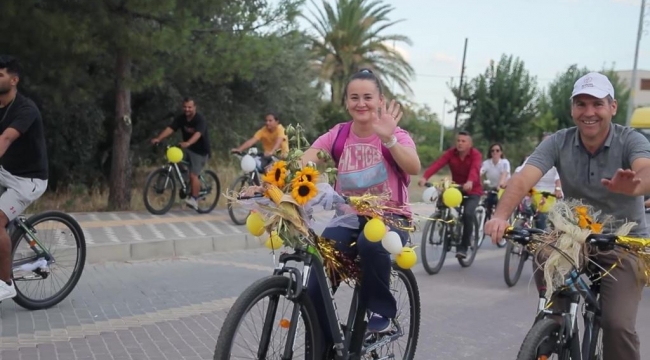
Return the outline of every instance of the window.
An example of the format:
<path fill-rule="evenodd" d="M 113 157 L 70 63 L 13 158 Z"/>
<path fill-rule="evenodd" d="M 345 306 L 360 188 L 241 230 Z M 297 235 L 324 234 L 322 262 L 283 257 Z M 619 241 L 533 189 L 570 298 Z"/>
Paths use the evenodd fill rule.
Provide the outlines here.
<path fill-rule="evenodd" d="M 640 88 L 640 90 L 644 91 L 645 90 L 650 90 L 650 79 L 646 78 L 647 79 L 641 79 Z"/>

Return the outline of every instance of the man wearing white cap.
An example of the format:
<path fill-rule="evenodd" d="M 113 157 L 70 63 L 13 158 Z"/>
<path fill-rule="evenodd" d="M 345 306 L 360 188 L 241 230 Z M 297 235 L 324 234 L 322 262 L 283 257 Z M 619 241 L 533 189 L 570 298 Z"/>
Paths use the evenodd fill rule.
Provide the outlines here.
<path fill-rule="evenodd" d="M 616 219 L 615 225 L 631 220 L 639 224 L 630 231 L 632 236 L 648 236 L 644 207 L 644 194 L 650 193 L 650 142 L 642 135 L 631 128 L 611 123 L 617 109 L 613 85 L 605 75 L 593 71 L 577 80 L 571 98 L 571 113 L 576 127 L 560 130 L 542 142 L 528 159 L 523 169 L 511 178 L 491 220 L 486 223 L 485 230 L 495 241 L 500 240 L 509 224 L 507 219 L 526 194 L 548 170 L 555 166 L 559 172 L 565 198 L 578 199 Z M 610 274 L 602 278 L 601 291 L 603 342 L 603 360 L 640 360 L 639 339 L 635 329 L 636 319 L 645 277 L 634 258 L 622 257 L 619 263 L 616 252 L 605 255 L 598 255 L 596 261 L 607 270 L 617 263 Z M 541 271 L 536 271 L 535 279 L 540 291 L 545 290 Z M 602 232 L 612 232 L 613 227 Z"/>

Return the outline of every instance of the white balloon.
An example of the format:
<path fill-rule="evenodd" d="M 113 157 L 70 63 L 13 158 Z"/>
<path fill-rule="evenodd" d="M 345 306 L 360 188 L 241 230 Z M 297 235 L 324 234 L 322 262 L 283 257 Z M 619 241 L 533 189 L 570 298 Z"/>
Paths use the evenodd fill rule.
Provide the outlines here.
<path fill-rule="evenodd" d="M 240 165 L 242 170 L 247 173 L 254 171 L 256 167 L 256 163 L 254 158 L 250 155 L 246 155 L 242 157 Z"/>
<path fill-rule="evenodd" d="M 438 192 L 436 188 L 432 186 L 432 187 L 427 188 L 423 193 L 422 198 L 425 203 L 435 203 L 437 200 L 438 196 Z"/>
<path fill-rule="evenodd" d="M 393 231 L 388 231 L 385 235 L 382 240 L 382 246 L 390 253 L 396 255 L 401 253 L 403 246 L 399 234 Z"/>

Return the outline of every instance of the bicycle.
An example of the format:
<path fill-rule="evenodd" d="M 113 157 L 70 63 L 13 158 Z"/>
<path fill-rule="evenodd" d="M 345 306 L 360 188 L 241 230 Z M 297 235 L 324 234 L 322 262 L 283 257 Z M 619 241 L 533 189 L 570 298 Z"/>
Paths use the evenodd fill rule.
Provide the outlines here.
<path fill-rule="evenodd" d="M 282 253 L 272 275 L 260 279 L 247 288 L 238 298 L 230 310 L 224 322 L 216 344 L 214 360 L 224 360 L 238 357 L 231 352 L 247 348 L 255 354 L 251 356 L 260 359 L 276 358 L 289 359 L 319 359 L 348 360 L 365 358 L 378 359 L 387 359 L 400 358 L 406 360 L 412 360 L 415 354 L 419 334 L 420 312 L 420 299 L 418 286 L 412 271 L 403 269 L 392 262 L 391 279 L 391 289 L 399 281 L 403 284 L 407 294 L 409 308 L 405 311 L 398 306 L 398 316 L 393 320 L 394 330 L 387 334 L 366 336 L 367 319 L 368 313 L 359 300 L 359 282 L 354 285 L 353 296 L 346 324 L 341 324 L 336 313 L 337 306 L 328 283 L 333 280 L 326 274 L 324 264 L 317 249 L 312 246 L 293 246 L 293 252 Z M 239 327 L 246 323 L 243 318 L 255 305 L 266 296 L 270 296 L 268 309 L 262 309 L 258 312 L 264 319 L 263 324 L 252 325 L 256 328 L 248 332 L 260 341 L 253 340 L 238 348 L 235 343 L 235 336 Z M 311 276 L 317 277 L 326 315 L 328 320 L 326 324 L 320 324 L 311 299 L 307 294 L 306 289 Z M 378 352 L 403 337 L 406 329 L 401 326 L 402 318 L 405 314 L 410 317 L 405 349 L 401 357 L 393 352 L 382 356 Z M 324 349 L 321 336 L 322 326 L 327 326 L 332 333 L 334 345 L 332 349 Z M 280 315 L 280 320 L 275 316 L 281 296 L 291 303 L 281 308 L 291 307 L 289 318 Z M 286 340 L 285 344 L 277 345 L 269 343 L 271 335 L 281 331 L 280 337 Z M 305 354 L 296 355 L 296 341 L 304 340 Z M 297 333 L 299 316 L 304 323 L 305 334 L 298 337 Z M 353 198 L 338 195 L 340 201 L 348 205 Z M 309 238 L 318 239 L 313 229 L 309 229 Z M 251 197 L 237 197 L 241 199 L 262 198 L 261 194 Z M 286 266 L 289 261 L 295 262 L 297 266 Z M 327 351 L 328 357 L 322 357 Z"/>
<path fill-rule="evenodd" d="M 539 303 L 534 323 L 524 339 L 517 357 L 518 360 L 529 360 L 548 359 L 552 354 L 557 354 L 560 360 L 591 360 L 602 359 L 602 329 L 600 325 L 601 308 L 599 303 L 600 299 L 600 281 L 605 271 L 590 261 L 580 269 L 571 260 L 572 268 L 565 280 L 565 285 L 554 291 L 552 298 L 570 298 L 570 304 L 557 311 L 548 309 L 544 290 L 539 290 Z M 570 261 L 570 257 L 555 247 L 535 238 L 541 234 L 545 234 L 544 230 L 533 228 L 520 228 L 512 227 L 506 230 L 505 237 L 514 242 L 527 247 L 536 242 L 540 242 L 551 246 Z M 630 248 L 626 245 L 618 244 L 619 240 L 625 238 L 612 234 L 593 234 L 587 235 L 586 244 L 605 251 L 612 250 L 617 246 L 624 248 Z M 582 344 L 580 340 L 577 318 L 578 307 L 582 298 L 585 302 L 583 311 L 584 326 Z M 650 248 L 650 239 L 635 239 L 641 242 L 646 249 Z M 585 275 L 591 284 L 587 285 L 581 275 Z M 559 321 L 549 316 L 560 317 Z"/>
<path fill-rule="evenodd" d="M 248 186 L 261 186 L 261 176 L 264 170 L 261 166 L 261 159 L 262 155 L 258 154 L 258 149 L 253 147 L 248 150 L 248 154 L 254 158 L 256 163 L 256 168 L 252 171 L 248 171 L 244 169 L 241 170 L 245 172 L 234 180 L 228 188 L 228 193 L 238 193 Z M 244 225 L 247 218 L 250 213 L 249 211 L 245 211 L 241 217 L 236 215 L 237 208 L 232 200 L 228 199 L 227 204 L 228 212 L 231 219 L 236 225 Z M 232 152 L 240 161 L 246 155 L 242 152 Z M 273 157 L 274 162 L 277 158 Z"/>
<path fill-rule="evenodd" d="M 170 158 L 170 150 L 175 147 L 171 145 L 166 145 L 166 159 L 168 163 L 150 173 L 147 178 L 144 189 L 143 196 L 144 205 L 149 212 L 155 215 L 162 215 L 168 212 L 174 204 L 176 195 L 177 183 L 181 186 L 178 191 L 178 195 L 181 200 L 191 195 L 191 189 L 189 177 L 189 171 L 190 165 L 189 161 L 183 159 L 179 161 L 175 159 Z M 208 169 L 204 169 L 199 175 L 200 184 L 200 188 L 196 211 L 201 214 L 209 213 L 217 206 L 221 192 L 221 186 L 220 181 L 216 173 Z M 166 189 L 169 189 L 169 199 L 160 201 L 161 207 L 156 208 L 148 196 L 149 190 L 153 190 L 154 195 L 164 195 Z M 211 194 L 215 194 L 215 198 L 204 207 L 206 199 Z"/>
<path fill-rule="evenodd" d="M 442 190 L 437 192 L 442 195 L 437 197 L 431 201 L 436 203 L 436 210 L 427 221 L 424 227 L 421 243 L 421 247 L 422 263 L 425 270 L 430 275 L 437 274 L 443 266 L 447 252 L 451 251 L 452 247 L 458 247 L 461 243 L 464 225 L 461 220 L 461 215 L 464 211 L 464 207 L 462 204 L 457 207 L 450 207 L 445 204 L 444 197 L 444 192 L 453 187 L 457 188 L 461 186 L 457 184 L 453 184 L 446 185 L 444 182 L 436 187 Z M 468 255 L 465 259 L 457 258 L 459 263 L 463 267 L 470 267 L 475 258 L 478 248 L 477 242 L 483 221 L 483 217 L 485 213 L 483 208 L 480 205 L 475 213 L 474 220 L 473 233 L 470 237 L 470 244 L 468 248 Z M 437 262 L 432 265 L 429 261 L 426 249 L 430 246 L 434 247 L 442 246 Z M 463 197 L 463 201 L 467 199 L 467 195 L 461 192 Z M 425 186 L 430 187 L 435 185 L 426 182 Z M 434 234 L 440 235 L 438 239 L 434 241 Z M 440 227 L 436 231 L 436 226 Z"/>
<path fill-rule="evenodd" d="M 491 219 L 492 214 L 496 211 L 496 203 L 489 207 L 487 204 L 487 197 L 492 196 L 498 196 L 499 190 L 495 188 L 490 187 L 490 181 L 485 179 L 484 184 L 489 189 L 485 190 L 478 207 L 477 208 L 477 214 L 482 215 L 479 219 L 479 233 L 480 237 L 478 241 L 478 247 L 480 248 L 485 239 L 486 235 L 483 230 L 486 222 Z M 507 245 L 505 240 L 497 241 L 497 247 L 502 248 Z M 484 219 L 481 221 L 480 219 Z"/>
<path fill-rule="evenodd" d="M 85 265 L 86 251 L 85 236 L 78 222 L 70 215 L 57 211 L 47 211 L 27 217 L 22 214 L 8 224 L 7 231 L 11 239 L 12 253 L 12 281 L 14 282 L 17 294 L 13 299 L 16 304 L 28 310 L 37 310 L 46 309 L 56 305 L 66 298 L 73 291 L 81 276 Z M 48 296 L 41 286 L 45 280 L 50 279 L 53 286 L 63 283 L 55 274 L 67 255 L 75 260 L 70 279 L 62 285 L 61 289 Z M 27 290 L 33 284 L 37 285 L 37 293 L 47 297 L 39 299 L 27 295 Z M 47 247 L 43 245 L 42 236 L 49 233 L 53 234 L 53 246 Z M 51 229 L 45 229 L 41 225 L 48 221 L 56 222 Z M 72 245 L 63 237 L 70 233 L 73 237 Z M 50 250 L 62 249 L 62 254 L 54 256 L 55 252 Z"/>
<path fill-rule="evenodd" d="M 531 255 L 526 248 L 515 243 L 506 241 L 506 250 L 504 261 L 504 279 L 509 288 L 516 285 L 522 273 L 525 263 Z M 532 203 L 531 196 L 527 195 L 520 203 L 511 217 L 510 223 L 516 227 L 533 228 L 536 219 L 543 205 L 536 206 Z M 538 193 L 541 199 L 547 199 L 550 197 L 556 198 L 553 193 L 543 191 Z M 510 264 L 517 264 L 513 274 L 513 266 Z M 512 258 L 516 256 L 520 259 L 517 261 Z"/>

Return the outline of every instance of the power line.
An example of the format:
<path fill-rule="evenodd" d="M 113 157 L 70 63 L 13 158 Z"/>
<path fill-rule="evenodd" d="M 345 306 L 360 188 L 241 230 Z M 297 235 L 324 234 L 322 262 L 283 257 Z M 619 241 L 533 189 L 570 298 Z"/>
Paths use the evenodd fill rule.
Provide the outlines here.
<path fill-rule="evenodd" d="M 433 74 L 429 74 L 415 73 L 416 76 L 419 77 L 442 78 L 451 78 L 452 80 L 456 78 L 457 78 L 461 77 L 457 75 L 451 75 Z M 546 81 L 552 81 L 556 79 L 552 78 L 539 78 L 538 76 L 537 80 Z M 467 78 L 467 76 L 464 77 Z"/>

